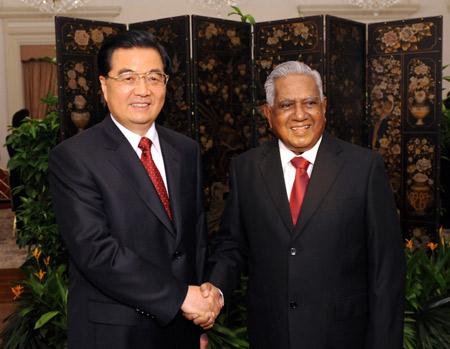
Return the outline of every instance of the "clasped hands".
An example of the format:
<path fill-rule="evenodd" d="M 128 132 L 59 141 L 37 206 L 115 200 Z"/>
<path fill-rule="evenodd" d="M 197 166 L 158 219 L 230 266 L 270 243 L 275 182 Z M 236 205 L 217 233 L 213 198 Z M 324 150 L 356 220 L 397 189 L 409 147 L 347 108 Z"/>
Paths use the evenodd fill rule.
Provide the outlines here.
<path fill-rule="evenodd" d="M 200 286 L 196 286 L 190 285 L 185 299 L 181 307 L 184 317 L 205 329 L 209 329 L 213 327 L 215 320 L 224 304 L 223 297 L 219 289 L 210 283 L 204 283 Z"/>

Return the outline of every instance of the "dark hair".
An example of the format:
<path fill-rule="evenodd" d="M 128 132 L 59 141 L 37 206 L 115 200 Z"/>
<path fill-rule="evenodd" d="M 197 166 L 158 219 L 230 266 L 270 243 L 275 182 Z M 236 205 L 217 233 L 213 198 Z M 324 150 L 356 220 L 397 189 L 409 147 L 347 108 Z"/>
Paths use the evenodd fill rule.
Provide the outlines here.
<path fill-rule="evenodd" d="M 99 75 L 106 77 L 111 69 L 111 58 L 114 51 L 120 48 L 126 49 L 137 48 L 151 48 L 156 50 L 160 55 L 163 62 L 165 73 L 170 74 L 171 72 L 171 64 L 170 59 L 165 49 L 156 39 L 151 33 L 143 30 L 131 30 L 120 32 L 116 35 L 111 35 L 107 37 L 100 49 L 97 56 L 97 60 Z"/>
<path fill-rule="evenodd" d="M 24 108 L 25 109 L 21 109 L 14 113 L 12 119 L 12 127 L 16 128 L 20 126 L 21 122 L 27 117 L 31 114 L 30 113 L 28 109 Z"/>

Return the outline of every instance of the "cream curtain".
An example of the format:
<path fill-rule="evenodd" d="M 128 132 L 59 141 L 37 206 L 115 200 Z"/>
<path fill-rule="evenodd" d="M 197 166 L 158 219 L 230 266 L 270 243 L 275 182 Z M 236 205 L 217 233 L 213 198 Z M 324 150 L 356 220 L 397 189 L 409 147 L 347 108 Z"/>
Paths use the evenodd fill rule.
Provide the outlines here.
<path fill-rule="evenodd" d="M 47 106 L 41 102 L 41 98 L 45 97 L 49 91 L 55 96 L 57 93 L 57 65 L 43 60 L 30 60 L 28 61 L 22 62 L 24 83 L 24 90 L 25 106 L 30 112 L 30 117 L 37 119 L 43 119 L 47 112 Z"/>

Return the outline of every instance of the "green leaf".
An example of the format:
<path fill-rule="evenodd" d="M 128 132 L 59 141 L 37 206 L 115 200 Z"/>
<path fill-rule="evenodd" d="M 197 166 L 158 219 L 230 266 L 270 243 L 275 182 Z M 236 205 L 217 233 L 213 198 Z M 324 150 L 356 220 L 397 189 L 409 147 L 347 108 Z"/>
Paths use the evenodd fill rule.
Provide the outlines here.
<path fill-rule="evenodd" d="M 34 329 L 38 329 L 42 327 L 43 326 L 54 317 L 59 314 L 59 311 L 51 311 L 44 314 L 37 320 L 35 324 Z"/>
<path fill-rule="evenodd" d="M 26 307 L 20 310 L 19 314 L 23 317 L 24 317 L 33 310 L 33 307 L 31 306 L 27 306 L 29 307 Z"/>

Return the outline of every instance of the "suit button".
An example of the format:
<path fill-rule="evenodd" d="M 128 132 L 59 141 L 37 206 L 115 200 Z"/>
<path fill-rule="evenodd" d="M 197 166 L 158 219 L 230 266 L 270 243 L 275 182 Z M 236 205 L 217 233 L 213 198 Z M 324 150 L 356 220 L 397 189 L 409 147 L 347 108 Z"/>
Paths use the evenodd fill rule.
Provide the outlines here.
<path fill-rule="evenodd" d="M 297 302 L 293 301 L 289 303 L 289 306 L 291 310 L 295 310 L 298 306 Z"/>
<path fill-rule="evenodd" d="M 181 252 L 177 250 L 178 251 L 175 251 L 173 255 L 173 259 L 176 260 L 180 259 L 182 256 L 182 252 Z"/>
<path fill-rule="evenodd" d="M 297 253 L 297 252 L 296 248 L 292 247 L 291 249 L 290 247 L 290 254 L 291 256 L 295 256 Z"/>

